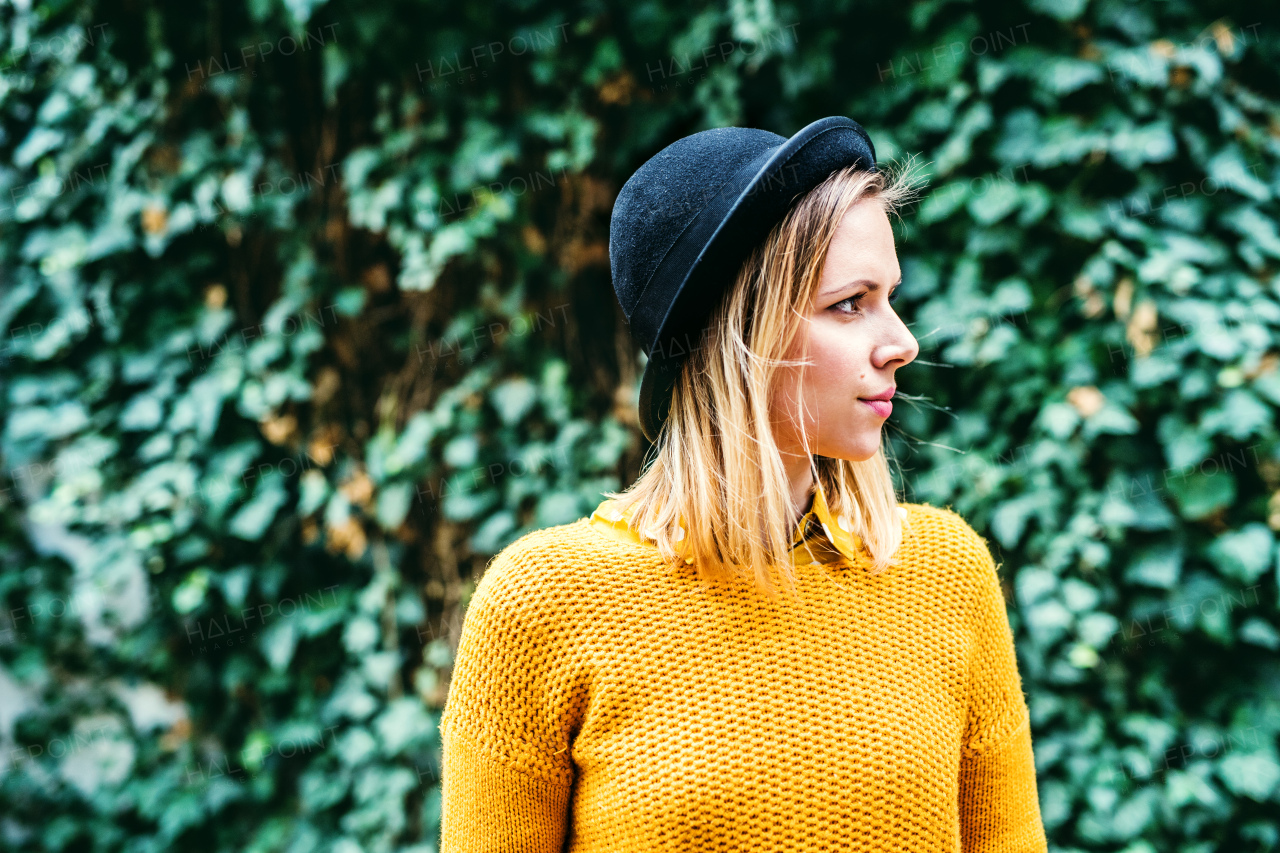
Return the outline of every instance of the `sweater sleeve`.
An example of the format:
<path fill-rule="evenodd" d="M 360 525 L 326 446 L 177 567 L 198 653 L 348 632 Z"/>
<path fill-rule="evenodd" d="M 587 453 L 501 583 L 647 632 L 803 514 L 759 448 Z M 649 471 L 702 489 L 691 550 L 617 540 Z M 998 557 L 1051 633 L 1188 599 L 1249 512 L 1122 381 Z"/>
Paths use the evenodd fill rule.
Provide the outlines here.
<path fill-rule="evenodd" d="M 966 853 L 1025 853 L 1048 850 L 1039 807 L 1028 710 L 1022 690 L 1005 603 L 993 559 L 985 543 L 978 536 L 979 562 L 975 640 L 973 649 L 967 725 L 961 759 L 959 788 L 962 850 Z"/>
<path fill-rule="evenodd" d="M 574 770 L 569 754 L 575 715 L 584 693 L 563 653 L 564 622 L 553 601 L 547 602 L 530 589 L 530 573 L 518 571 L 517 559 L 508 551 L 496 557 L 483 576 L 467 608 L 440 728 L 442 740 L 442 776 L 441 853 L 505 852 L 538 853 L 563 849 Z"/>

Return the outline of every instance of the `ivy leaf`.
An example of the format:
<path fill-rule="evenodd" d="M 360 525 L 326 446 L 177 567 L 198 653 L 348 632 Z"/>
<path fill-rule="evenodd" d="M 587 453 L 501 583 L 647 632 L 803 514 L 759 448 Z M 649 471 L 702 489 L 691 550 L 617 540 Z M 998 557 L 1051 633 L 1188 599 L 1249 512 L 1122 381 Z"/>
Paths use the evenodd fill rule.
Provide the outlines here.
<path fill-rule="evenodd" d="M 1227 755 L 1217 764 L 1218 773 L 1229 790 L 1238 795 L 1245 796 L 1262 803 L 1267 800 L 1280 783 L 1280 767 L 1274 754 L 1253 753 Z"/>
<path fill-rule="evenodd" d="M 296 627 L 292 619 L 287 618 L 276 622 L 263 631 L 260 643 L 264 656 L 273 670 L 277 672 L 281 672 L 287 669 L 295 651 L 298 635 Z"/>
<path fill-rule="evenodd" d="M 237 512 L 228 525 L 229 532 L 242 539 L 253 541 L 261 539 L 266 530 L 276 516 L 278 510 L 284 504 L 288 497 L 284 489 L 275 481 L 269 481 Z"/>
<path fill-rule="evenodd" d="M 1029 0 L 1028 7 L 1033 10 L 1061 21 L 1070 21 L 1079 18 L 1085 9 L 1087 0 Z"/>
<path fill-rule="evenodd" d="M 1270 529 L 1260 522 L 1249 522 L 1239 529 L 1220 536 L 1209 549 L 1208 555 L 1223 574 L 1245 584 L 1253 584 L 1269 567 L 1275 540 Z"/>
<path fill-rule="evenodd" d="M 1229 505 L 1235 500 L 1236 492 L 1235 478 L 1229 474 L 1220 472 L 1213 474 L 1197 472 L 1168 481 L 1168 487 L 1176 502 L 1183 517 L 1194 520 L 1201 519 Z"/>
<path fill-rule="evenodd" d="M 523 378 L 517 378 L 501 383 L 493 389 L 490 398 L 504 425 L 513 426 L 520 421 L 538 399 L 538 390 L 532 382 Z"/>

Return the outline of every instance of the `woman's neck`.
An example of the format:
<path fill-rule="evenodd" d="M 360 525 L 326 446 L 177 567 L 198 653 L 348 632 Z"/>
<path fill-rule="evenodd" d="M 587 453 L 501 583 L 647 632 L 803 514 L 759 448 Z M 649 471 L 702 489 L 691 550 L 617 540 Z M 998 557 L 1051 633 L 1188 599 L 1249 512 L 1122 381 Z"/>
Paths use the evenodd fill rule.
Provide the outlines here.
<path fill-rule="evenodd" d="M 790 494 L 793 513 L 791 521 L 793 525 L 797 524 L 810 507 L 814 490 L 814 482 L 812 469 L 808 457 L 784 455 L 783 459 L 790 485 Z"/>

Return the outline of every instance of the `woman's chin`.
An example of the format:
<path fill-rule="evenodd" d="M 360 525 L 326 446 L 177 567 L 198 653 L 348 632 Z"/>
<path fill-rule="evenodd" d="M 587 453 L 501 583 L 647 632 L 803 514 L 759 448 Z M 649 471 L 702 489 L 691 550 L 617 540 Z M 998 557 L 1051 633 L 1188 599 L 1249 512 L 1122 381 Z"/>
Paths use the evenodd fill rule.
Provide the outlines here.
<path fill-rule="evenodd" d="M 827 448 L 819 455 L 851 461 L 865 461 L 873 457 L 880 448 L 881 442 L 880 430 L 878 428 L 873 431 L 864 435 L 852 436 L 848 440 L 837 443 L 834 447 Z"/>

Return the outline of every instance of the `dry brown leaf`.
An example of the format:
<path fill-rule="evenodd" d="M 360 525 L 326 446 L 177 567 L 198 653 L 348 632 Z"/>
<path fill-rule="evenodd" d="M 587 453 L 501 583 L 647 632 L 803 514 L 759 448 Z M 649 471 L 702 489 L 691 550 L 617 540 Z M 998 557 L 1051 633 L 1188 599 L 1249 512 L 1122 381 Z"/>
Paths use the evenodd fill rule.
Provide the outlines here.
<path fill-rule="evenodd" d="M 312 399 L 312 404 L 322 406 L 331 400 L 341 387 L 341 377 L 338 371 L 330 366 L 325 366 L 318 373 L 313 384 Z"/>
<path fill-rule="evenodd" d="M 364 552 L 367 546 L 367 540 L 363 528 L 355 518 L 349 516 L 343 523 L 326 526 L 326 550 L 330 553 L 344 552 L 350 559 L 358 559 Z"/>
<path fill-rule="evenodd" d="M 261 431 L 270 443 L 280 446 L 288 442 L 297 429 L 297 418 L 291 414 L 272 417 L 260 423 Z"/>
<path fill-rule="evenodd" d="M 1268 352 L 1262 356 L 1258 363 L 1252 368 L 1244 373 L 1246 379 L 1253 380 L 1263 375 L 1273 372 L 1280 364 L 1280 355 L 1273 352 Z"/>
<path fill-rule="evenodd" d="M 367 507 L 372 499 L 374 488 L 372 481 L 363 470 L 359 470 L 340 487 L 340 491 L 346 496 L 351 503 L 362 507 Z"/>
<path fill-rule="evenodd" d="M 1113 309 L 1118 319 L 1124 320 L 1128 318 L 1131 311 L 1134 292 L 1134 284 L 1132 278 L 1126 277 L 1118 283 L 1113 300 Z"/>
<path fill-rule="evenodd" d="M 161 748 L 166 751 L 173 751 L 177 749 L 184 743 L 189 740 L 192 729 L 190 719 L 185 714 L 176 720 L 162 736 L 160 740 Z"/>
<path fill-rule="evenodd" d="M 1158 314 L 1156 303 L 1151 300 L 1142 300 L 1135 307 L 1126 327 L 1126 338 L 1137 355 L 1144 357 L 1153 350 L 1157 341 L 1154 333 L 1158 320 Z"/>
<path fill-rule="evenodd" d="M 635 88 L 635 78 L 627 71 L 623 71 L 621 74 L 603 83 L 598 90 L 598 96 L 602 103 L 624 105 L 629 104 Z"/>
<path fill-rule="evenodd" d="M 214 283 L 207 287 L 205 293 L 205 304 L 211 310 L 220 310 L 226 303 L 228 295 L 226 288 L 220 283 Z"/>
<path fill-rule="evenodd" d="M 1094 386 L 1078 386 L 1068 391 L 1067 400 L 1077 411 L 1083 417 L 1090 417 L 1102 408 L 1105 403 L 1105 396 Z"/>
<path fill-rule="evenodd" d="M 365 269 L 361 276 L 361 281 L 371 292 L 380 293 L 390 291 L 392 284 L 389 269 L 385 263 L 379 263 Z"/>
<path fill-rule="evenodd" d="M 141 216 L 142 227 L 148 234 L 155 235 L 163 233 L 167 227 L 167 213 L 164 208 L 156 205 L 152 205 L 144 209 Z"/>
<path fill-rule="evenodd" d="M 547 240 L 535 226 L 528 224 L 522 230 L 522 236 L 525 247 L 532 253 L 538 255 L 545 255 L 547 248 Z"/>
<path fill-rule="evenodd" d="M 1228 56 L 1232 55 L 1234 51 L 1235 40 L 1230 28 L 1223 21 L 1217 21 L 1211 26 L 1213 36 L 1216 42 L 1218 50 L 1221 54 Z"/>
<path fill-rule="evenodd" d="M 313 439 L 308 443 L 307 454 L 309 459 L 312 460 L 322 467 L 326 466 L 333 460 L 335 445 L 325 443 L 318 437 Z"/>

